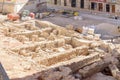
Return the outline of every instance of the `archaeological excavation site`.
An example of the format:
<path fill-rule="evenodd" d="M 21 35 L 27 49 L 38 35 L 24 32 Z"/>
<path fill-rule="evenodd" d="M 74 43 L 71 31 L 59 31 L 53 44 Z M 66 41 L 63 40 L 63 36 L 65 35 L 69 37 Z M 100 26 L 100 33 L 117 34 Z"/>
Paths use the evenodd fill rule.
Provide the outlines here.
<path fill-rule="evenodd" d="M 66 27 L 59 26 L 52 23 L 46 21 L 34 20 L 27 20 L 29 21 L 21 22 L 4 22 L 0 23 L 0 60 L 10 80 L 120 80 L 120 44 L 116 44 L 110 41 L 105 41 L 101 39 L 100 38 L 99 34 L 95 34 L 92 30 L 89 30 L 86 35 L 82 34 L 82 29 L 77 30 L 77 32 L 70 24 Z M 0 80 L 4 80 L 1 76 Z"/>

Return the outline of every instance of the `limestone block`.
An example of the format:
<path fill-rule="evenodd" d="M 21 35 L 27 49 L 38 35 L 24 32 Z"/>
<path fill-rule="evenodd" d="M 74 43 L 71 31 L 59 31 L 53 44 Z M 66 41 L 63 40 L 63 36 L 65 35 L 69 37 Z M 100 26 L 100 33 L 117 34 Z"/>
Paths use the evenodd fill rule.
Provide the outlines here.
<path fill-rule="evenodd" d="M 49 37 L 46 39 L 51 40 L 55 40 L 56 37 L 52 32 Z"/>
<path fill-rule="evenodd" d="M 88 66 L 87 66 L 82 69 L 80 69 L 78 73 L 81 75 L 83 76 L 81 77 L 88 77 L 100 71 L 101 71 L 110 64 L 110 60 L 109 62 L 104 62 L 103 60 L 99 60 L 101 61 L 98 61 Z"/>
<path fill-rule="evenodd" d="M 39 36 L 38 41 L 45 41 L 47 39 L 40 37 Z"/>
<path fill-rule="evenodd" d="M 74 72 L 83 67 L 93 63 L 100 60 L 100 58 L 99 53 L 95 53 L 90 55 L 89 55 L 85 57 L 83 56 L 80 57 L 80 56 L 66 62 L 64 65 L 71 68 L 72 70 L 72 72 Z"/>
<path fill-rule="evenodd" d="M 57 41 L 57 47 L 61 47 L 65 45 L 65 40 L 63 39 L 61 39 Z"/>
<path fill-rule="evenodd" d="M 82 45 L 89 46 L 90 46 L 91 42 L 91 41 L 83 39 L 72 38 L 72 43 L 71 43 L 73 47 L 84 46 Z"/>
<path fill-rule="evenodd" d="M 76 54 L 77 56 L 82 55 L 88 55 L 89 54 L 88 49 L 88 47 L 86 46 L 80 46 L 82 47 L 77 47 L 76 50 Z M 81 53 L 81 54 L 80 55 L 80 53 Z"/>
<path fill-rule="evenodd" d="M 93 28 L 89 28 L 88 30 L 88 34 L 89 34 L 93 35 L 94 33 L 94 29 Z"/>
<path fill-rule="evenodd" d="M 86 39 L 91 40 L 95 39 L 94 38 L 94 36 L 92 35 L 88 35 L 83 37 Z"/>
<path fill-rule="evenodd" d="M 45 32 L 49 34 L 51 33 L 53 29 L 49 27 L 48 28 L 42 29 L 41 32 Z"/>
<path fill-rule="evenodd" d="M 64 67 L 62 66 L 60 67 L 59 68 L 59 69 L 62 74 L 62 76 L 66 76 L 70 74 L 71 74 L 72 70 L 68 67 Z"/>
<path fill-rule="evenodd" d="M 58 35 L 58 31 L 57 30 L 53 30 L 53 32 L 51 32 L 55 35 Z"/>
<path fill-rule="evenodd" d="M 94 39 L 96 40 L 100 40 L 101 34 L 94 34 Z"/>
<path fill-rule="evenodd" d="M 41 48 L 39 47 L 38 46 L 35 50 L 36 53 L 38 53 Z"/>
<path fill-rule="evenodd" d="M 40 63 L 40 64 L 48 66 L 52 65 L 56 63 L 66 61 L 76 57 L 82 54 L 86 54 L 84 53 L 87 52 L 86 47 L 77 47 L 77 48 L 65 51 L 63 52 L 65 53 L 61 52 L 60 53 L 49 56 L 47 56 L 49 57 L 42 60 L 38 62 Z M 77 49 L 77 50 L 76 51 L 76 49 Z"/>
<path fill-rule="evenodd" d="M 68 33 L 67 29 L 66 29 L 62 27 L 57 29 L 58 33 L 58 35 L 66 35 L 67 31 Z"/>
<path fill-rule="evenodd" d="M 101 73 L 97 73 L 92 76 L 84 80 L 116 80 L 114 77 L 105 75 Z"/>
<path fill-rule="evenodd" d="M 111 43 L 108 45 L 108 49 L 110 53 L 111 52 L 115 49 L 115 45 Z"/>
<path fill-rule="evenodd" d="M 71 70 L 70 68 L 61 66 L 61 67 L 56 68 L 54 69 L 50 69 L 43 72 L 41 72 L 39 79 L 42 80 L 40 79 L 45 80 L 62 80 L 60 79 L 65 80 L 78 80 L 80 79 L 75 79 L 75 77 L 71 75 L 70 76 Z"/>
<path fill-rule="evenodd" d="M 101 49 L 108 52 L 108 43 L 103 41 L 102 41 L 100 46 L 100 50 Z"/>
<path fill-rule="evenodd" d="M 74 29 L 73 25 L 69 25 L 71 24 L 67 25 L 66 24 L 66 29 L 69 30 L 74 30 Z"/>
<path fill-rule="evenodd" d="M 53 69 L 49 69 L 49 70 L 41 72 L 39 79 L 42 80 L 60 80 L 62 77 L 62 75 L 60 71 L 56 71 Z"/>
<path fill-rule="evenodd" d="M 24 69 L 24 72 L 26 70 L 30 70 L 32 66 L 30 62 L 22 62 L 21 65 Z"/>
<path fill-rule="evenodd" d="M 72 40 L 71 37 L 64 37 L 66 45 L 67 44 L 71 44 Z"/>
<path fill-rule="evenodd" d="M 74 79 L 76 78 L 71 75 L 69 75 L 65 77 L 61 80 L 80 80 L 78 79 Z"/>
<path fill-rule="evenodd" d="M 40 35 L 40 37 L 44 37 L 45 38 L 49 37 L 49 34 L 45 32 L 42 32 Z"/>
<path fill-rule="evenodd" d="M 38 41 L 38 35 L 32 35 L 32 40 L 33 42 Z"/>
<path fill-rule="evenodd" d="M 25 50 L 20 50 L 19 54 L 25 56 L 30 56 L 29 52 L 28 52 Z"/>
<path fill-rule="evenodd" d="M 120 80 L 120 72 L 116 65 L 112 64 L 110 64 L 109 67 L 111 71 L 113 77 L 117 79 L 118 80 Z"/>
<path fill-rule="evenodd" d="M 93 42 L 90 44 L 90 48 L 94 49 L 95 48 L 100 46 L 101 44 L 98 42 Z"/>
<path fill-rule="evenodd" d="M 62 77 L 61 72 L 57 71 L 55 72 L 53 72 L 46 77 L 45 76 L 43 80 L 60 80 Z"/>
<path fill-rule="evenodd" d="M 50 49 L 48 48 L 54 48 L 55 46 L 54 42 L 52 41 L 49 42 L 45 44 L 46 48 Z"/>
<path fill-rule="evenodd" d="M 72 49 L 72 46 L 68 44 L 66 44 L 66 45 L 62 47 L 66 50 Z"/>

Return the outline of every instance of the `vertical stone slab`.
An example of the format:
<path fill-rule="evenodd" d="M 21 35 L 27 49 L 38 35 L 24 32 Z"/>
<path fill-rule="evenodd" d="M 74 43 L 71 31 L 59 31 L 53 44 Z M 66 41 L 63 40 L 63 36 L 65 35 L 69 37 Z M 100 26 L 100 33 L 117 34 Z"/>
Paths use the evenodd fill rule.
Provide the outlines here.
<path fill-rule="evenodd" d="M 9 80 L 9 79 L 1 63 L 0 64 L 0 80 Z"/>

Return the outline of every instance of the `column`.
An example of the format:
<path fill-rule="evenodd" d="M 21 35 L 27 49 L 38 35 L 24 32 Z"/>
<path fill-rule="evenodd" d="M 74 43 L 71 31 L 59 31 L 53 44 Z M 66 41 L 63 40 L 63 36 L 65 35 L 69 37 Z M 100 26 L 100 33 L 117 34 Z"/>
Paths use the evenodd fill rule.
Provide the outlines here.
<path fill-rule="evenodd" d="M 71 7 L 71 0 L 67 0 L 67 6 Z"/>
<path fill-rule="evenodd" d="M 60 2 L 62 7 L 63 5 L 64 7 L 64 0 L 61 0 Z"/>
<path fill-rule="evenodd" d="M 80 0 L 76 0 L 76 7 L 79 8 L 80 8 Z"/>

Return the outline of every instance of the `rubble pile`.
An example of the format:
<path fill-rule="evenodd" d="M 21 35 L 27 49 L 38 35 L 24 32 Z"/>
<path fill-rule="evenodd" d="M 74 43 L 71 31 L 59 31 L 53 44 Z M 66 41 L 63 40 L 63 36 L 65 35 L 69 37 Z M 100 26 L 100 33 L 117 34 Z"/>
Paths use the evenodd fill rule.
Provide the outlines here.
<path fill-rule="evenodd" d="M 32 69 L 39 71 L 39 76 L 36 78 L 39 80 L 83 80 L 91 76 L 100 73 L 98 74 L 104 75 L 104 70 L 108 68 L 110 70 L 110 74 L 109 76 L 116 78 L 118 80 L 120 79 L 120 73 L 119 69 L 120 59 L 120 45 L 115 45 L 111 43 L 108 43 L 100 39 L 99 34 L 94 34 L 90 29 L 86 36 L 75 31 L 74 30 L 71 26 L 66 28 L 44 21 L 31 20 L 23 23 L 14 23 L 6 22 L 1 25 L 4 25 L 0 27 L 0 35 L 5 37 L 7 39 L 7 45 L 5 45 L 1 42 L 4 46 L 4 50 L 8 51 L 8 53 L 14 56 L 18 56 L 24 60 L 25 58 L 24 69 L 24 70 L 28 70 L 28 71 Z M 14 41 L 14 44 L 13 43 L 9 43 L 13 41 Z M 9 47 L 6 47 L 8 44 L 9 44 Z M 2 38 L 0 39 L 2 42 Z M 11 45 L 15 45 L 13 46 L 15 47 L 11 46 Z"/>

